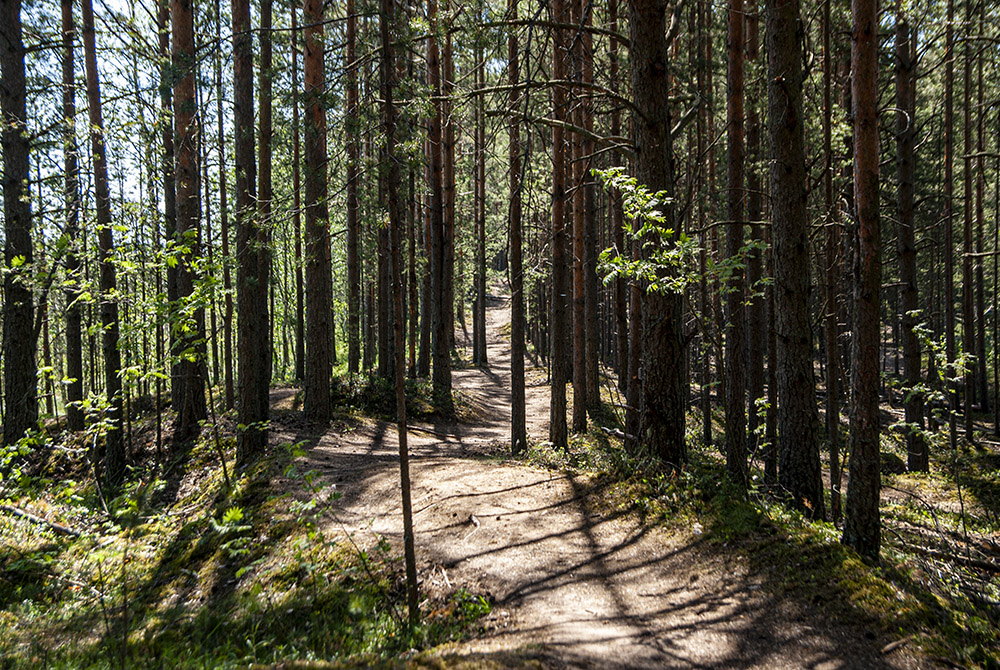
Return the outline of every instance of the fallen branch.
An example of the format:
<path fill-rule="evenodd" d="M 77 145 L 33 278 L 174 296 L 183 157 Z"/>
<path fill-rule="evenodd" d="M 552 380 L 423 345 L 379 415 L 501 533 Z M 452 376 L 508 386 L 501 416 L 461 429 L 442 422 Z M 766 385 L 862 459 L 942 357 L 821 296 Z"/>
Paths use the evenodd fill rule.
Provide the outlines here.
<path fill-rule="evenodd" d="M 989 561 L 976 559 L 969 557 L 958 556 L 930 548 L 914 545 L 910 545 L 908 548 L 915 553 L 930 558 L 951 561 L 965 566 L 979 569 L 994 573 L 1000 573 L 1000 565 Z"/>
<path fill-rule="evenodd" d="M 75 537 L 79 537 L 81 533 L 71 528 L 55 522 L 46 519 L 9 505 L 4 504 L 0 504 L 0 510 L 5 511 L 16 516 L 23 518 L 33 523 L 45 526 L 60 534 Z"/>
<path fill-rule="evenodd" d="M 636 439 L 635 437 L 628 434 L 619 429 L 601 426 L 600 429 L 606 434 L 620 439 L 627 440 L 625 439 L 635 441 Z"/>

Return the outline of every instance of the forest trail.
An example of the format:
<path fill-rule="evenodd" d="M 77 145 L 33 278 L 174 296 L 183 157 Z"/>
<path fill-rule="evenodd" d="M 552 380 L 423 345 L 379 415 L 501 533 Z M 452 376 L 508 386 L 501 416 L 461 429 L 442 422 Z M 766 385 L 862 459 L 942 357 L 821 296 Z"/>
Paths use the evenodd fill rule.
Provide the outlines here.
<path fill-rule="evenodd" d="M 488 369 L 456 369 L 453 384 L 478 416 L 474 423 L 413 424 L 409 436 L 417 560 L 423 593 L 462 587 L 491 594 L 494 605 L 481 636 L 446 652 L 500 657 L 518 649 L 550 668 L 813 668 L 818 670 L 935 667 L 904 646 L 884 656 L 880 649 L 887 642 L 861 628 L 825 619 L 821 604 L 804 604 L 768 591 L 748 560 L 705 547 L 696 533 L 678 535 L 641 522 L 634 513 L 612 510 L 598 503 L 598 483 L 590 477 L 528 466 L 502 457 L 509 442 L 509 343 L 501 334 L 510 317 L 507 301 L 493 297 L 488 313 Z M 395 424 L 382 422 L 336 427 L 311 442 L 303 467 L 318 470 L 341 494 L 330 529 L 351 532 L 361 542 L 377 533 L 397 543 L 402 537 Z M 548 387 L 528 384 L 527 423 L 532 442 L 547 439 Z M 302 439 L 278 423 L 276 440 Z"/>

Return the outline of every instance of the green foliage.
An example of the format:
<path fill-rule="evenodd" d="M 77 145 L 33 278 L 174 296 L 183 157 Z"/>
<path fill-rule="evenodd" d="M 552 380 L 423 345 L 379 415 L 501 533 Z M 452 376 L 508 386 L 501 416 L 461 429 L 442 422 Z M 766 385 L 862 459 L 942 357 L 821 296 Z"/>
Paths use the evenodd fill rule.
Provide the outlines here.
<path fill-rule="evenodd" d="M 316 471 L 299 472 L 295 461 L 305 454 L 305 442 L 287 446 L 242 474 L 230 491 L 224 487 L 215 450 L 208 439 L 197 444 L 176 471 L 139 473 L 108 506 L 110 515 L 104 513 L 87 477 L 56 480 L 14 503 L 44 508 L 43 517 L 64 519 L 83 533 L 78 539 L 55 536 L 49 528 L 0 513 L 0 668 L 112 668 L 140 666 L 238 668 L 250 664 L 322 659 L 388 659 L 410 649 L 432 646 L 463 636 L 491 606 L 483 597 L 464 591 L 429 599 L 430 615 L 413 631 L 406 623 L 401 560 L 395 547 L 383 538 L 364 543 L 332 530 L 340 493 Z M 234 442 L 230 437 L 222 442 L 231 460 Z"/>

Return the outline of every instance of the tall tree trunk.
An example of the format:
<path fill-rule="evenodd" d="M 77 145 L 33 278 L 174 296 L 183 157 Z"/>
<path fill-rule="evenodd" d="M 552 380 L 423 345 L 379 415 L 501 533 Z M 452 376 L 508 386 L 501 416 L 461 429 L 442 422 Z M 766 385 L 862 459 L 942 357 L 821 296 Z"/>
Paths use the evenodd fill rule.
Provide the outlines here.
<path fill-rule="evenodd" d="M 360 234 L 358 216 L 358 163 L 359 159 L 358 78 L 356 59 L 357 20 L 354 0 L 347 0 L 346 81 L 346 105 L 347 161 L 347 237 L 348 303 L 347 337 L 348 341 L 348 372 L 358 373 L 360 358 L 360 321 L 359 306 L 361 289 L 359 259 L 359 242 Z"/>
<path fill-rule="evenodd" d="M 395 113 L 393 99 L 393 77 L 395 73 L 393 45 L 389 35 L 394 33 L 389 24 L 395 22 L 395 0 L 381 0 L 380 26 L 381 48 L 382 53 L 381 70 L 386 166 L 388 170 L 387 181 L 387 201 L 389 217 L 391 256 L 391 275 L 393 279 L 394 313 L 393 326 L 395 343 L 393 349 L 395 356 L 395 382 L 397 417 L 397 431 L 400 462 L 401 490 L 404 530 L 404 547 L 409 623 L 411 628 L 417 625 L 419 617 L 418 593 L 414 543 L 407 442 L 405 383 L 404 310 L 401 252 L 401 220 L 398 195 L 399 185 L 399 166 L 395 154 Z"/>
<path fill-rule="evenodd" d="M 441 294 L 441 317 L 440 332 L 447 338 L 447 348 L 445 352 L 450 358 L 450 352 L 455 349 L 455 297 L 454 290 L 456 250 L 455 246 L 456 206 L 455 161 L 455 124 L 452 99 L 455 79 L 450 18 L 451 10 L 450 0 L 444 0 L 443 9 L 444 15 L 449 18 L 449 23 L 445 25 L 444 42 L 441 54 L 441 77 L 442 154 L 442 209 L 443 225 L 442 232 L 443 260 Z M 449 358 L 447 382 L 440 388 L 447 388 L 447 398 L 439 394 L 442 409 L 450 410 L 452 405 L 451 392 L 452 384 Z M 464 318 L 460 321 L 464 326 Z"/>
<path fill-rule="evenodd" d="M 727 161 L 727 204 L 726 255 L 730 258 L 739 257 L 743 246 L 744 152 L 744 83 L 743 60 L 745 16 L 743 0 L 729 0 L 728 38 Z M 741 266 L 737 264 L 732 273 L 726 295 L 726 336 L 725 341 L 726 401 L 727 475 L 741 490 L 747 487 L 746 427 L 746 364 L 744 279 Z"/>
<path fill-rule="evenodd" d="M 257 261 L 260 267 L 257 271 L 258 281 L 264 284 L 269 292 L 270 307 L 265 314 L 270 325 L 267 341 L 269 355 L 266 360 L 266 368 L 263 372 L 264 391 L 257 388 L 258 402 L 263 402 L 266 409 L 268 402 L 268 387 L 272 377 L 275 341 L 274 332 L 274 294 L 276 287 L 271 283 L 272 211 L 273 190 L 272 179 L 272 90 L 271 85 L 272 73 L 272 43 L 271 36 L 273 0 L 260 0 L 260 11 L 259 47 L 260 51 L 259 93 L 258 176 L 258 203 L 259 219 L 258 226 Z"/>
<path fill-rule="evenodd" d="M 174 355 L 180 358 L 177 365 L 179 393 L 174 440 L 183 441 L 193 438 L 200 430 L 199 422 L 207 417 L 204 383 L 205 358 L 204 327 L 204 310 L 197 308 L 190 317 L 185 317 L 188 311 L 183 303 L 194 295 L 195 278 L 194 260 L 200 254 L 200 212 L 198 151 L 200 126 L 196 111 L 195 66 L 193 8 L 190 0 L 171 0 L 172 64 L 174 74 L 175 168 L 175 183 L 177 202 L 177 240 L 182 249 L 178 257 L 176 318 L 191 318 L 175 343 Z"/>
<path fill-rule="evenodd" d="M 477 307 L 474 324 L 474 350 L 477 354 L 475 363 L 484 366 L 488 366 L 486 327 L 486 145 L 486 129 L 485 125 L 486 113 L 484 94 L 476 97 L 475 160 L 475 171 L 476 199 L 475 208 L 476 236 L 476 297 Z M 485 64 L 482 50 L 477 48 L 475 68 L 477 81 L 477 89 L 482 89 L 485 84 Z"/>
<path fill-rule="evenodd" d="M 428 123 L 430 190 L 430 213 L 429 220 L 430 236 L 431 298 L 430 303 L 431 317 L 434 401 L 439 410 L 448 410 L 451 405 L 451 363 L 450 359 L 449 306 L 444 304 L 446 275 L 447 269 L 446 250 L 444 186 L 442 182 L 444 177 L 443 120 L 440 51 L 437 43 L 438 15 L 436 0 L 428 0 L 428 14 L 431 36 L 427 42 L 427 72 L 428 84 L 433 100 L 433 111 Z"/>
<path fill-rule="evenodd" d="M 680 469 L 687 460 L 684 417 L 688 399 L 684 396 L 685 383 L 684 348 L 682 326 L 682 296 L 674 293 L 665 293 L 661 290 L 648 291 L 644 297 L 642 317 L 642 403 L 641 442 L 653 453 L 657 454 L 668 468 Z M 663 0 L 633 0 L 630 5 L 631 71 L 634 100 L 633 125 L 635 135 L 637 180 L 653 193 L 665 192 L 668 199 L 673 196 L 674 184 L 670 109 L 668 103 L 668 61 L 666 36 L 666 19 L 667 3 Z M 653 204 L 664 218 L 664 227 L 676 229 L 672 204 L 669 200 Z M 660 241 L 670 246 L 674 241 Z"/>
<path fill-rule="evenodd" d="M 976 340 L 973 259 L 973 210 L 974 200 L 972 170 L 973 155 L 972 122 L 972 78 L 973 60 L 971 39 L 964 39 L 963 93 L 963 129 L 964 133 L 963 150 L 963 198 L 962 317 L 963 346 L 965 355 L 975 357 L 977 351 Z M 966 439 L 971 443 L 974 438 L 973 406 L 976 399 L 976 376 L 977 362 L 972 358 L 967 364 L 964 376 L 964 425 Z M 972 1 L 966 0 L 966 35 L 970 35 L 973 17 Z"/>
<path fill-rule="evenodd" d="M 164 195 L 164 237 L 169 242 L 176 240 L 176 185 L 174 168 L 175 154 L 173 124 L 173 99 L 171 83 L 173 79 L 170 50 L 170 12 L 171 0 L 158 0 L 158 9 L 157 18 L 159 54 L 161 63 L 160 78 L 161 131 L 163 148 L 162 165 L 162 175 Z M 167 299 L 170 305 L 176 304 L 178 298 L 177 279 L 178 270 L 175 263 L 169 263 L 166 270 L 167 286 Z M 170 378 L 171 405 L 177 410 L 180 397 L 178 362 L 171 354 Z M 170 352 L 174 352 L 176 339 L 174 330 L 168 326 Z"/>
<path fill-rule="evenodd" d="M 323 98 L 326 93 L 324 62 L 324 38 L 323 5 L 319 0 L 306 0 L 304 6 L 305 42 L 304 75 L 306 117 L 305 132 L 306 201 L 305 206 L 306 218 L 305 223 L 307 316 L 307 356 L 304 409 L 307 419 L 323 423 L 328 422 L 332 412 L 330 382 L 332 369 L 331 356 L 331 309 L 332 286 L 327 186 L 326 111 Z"/>
<path fill-rule="evenodd" d="M 811 329 L 809 310 L 809 257 L 804 146 L 804 120 L 802 114 L 802 39 L 798 0 L 767 0 L 768 86 L 768 119 L 773 155 L 771 163 L 771 191 L 775 278 L 775 328 L 778 360 L 768 363 L 776 366 L 778 402 L 777 416 L 779 483 L 795 504 L 813 518 L 824 518 L 824 502 L 819 458 L 818 421 L 812 365 Z"/>
<path fill-rule="evenodd" d="M 628 387 L 628 363 L 629 359 L 627 281 L 620 277 L 613 281 L 617 363 L 619 381 L 618 385 L 621 392 L 626 392 Z M 616 254 L 620 256 L 628 256 L 624 235 L 624 219 L 621 194 L 614 190 L 610 195 L 612 238 Z M 618 40 L 612 36 L 609 40 L 609 88 L 616 95 L 619 91 L 619 71 Z M 608 18 L 611 32 L 617 34 L 618 30 L 618 0 L 608 0 Z M 620 108 L 616 105 L 612 108 L 610 122 L 612 136 L 621 136 Z M 620 160 L 619 152 L 612 152 L 611 157 L 612 165 L 617 165 Z"/>
<path fill-rule="evenodd" d="M 584 272 L 584 317 L 586 400 L 588 410 L 596 409 L 601 405 L 598 373 L 599 361 L 599 336 L 598 327 L 601 321 L 598 312 L 600 286 L 597 276 L 597 212 L 595 179 L 591 172 L 594 162 L 595 149 L 594 141 L 588 133 L 593 134 L 594 118 L 589 88 L 585 88 L 584 95 L 581 101 L 582 125 L 586 132 L 582 139 L 583 194 L 584 242 L 583 268 Z M 581 4 L 583 29 L 580 37 L 582 80 L 584 87 L 592 86 L 594 78 L 593 63 L 594 58 L 591 28 L 593 13 L 593 4 L 587 0 L 578 0 Z"/>
<path fill-rule="evenodd" d="M 762 295 L 754 294 L 747 308 L 747 384 L 749 399 L 748 428 L 748 452 L 753 458 L 756 454 L 761 441 L 758 429 L 762 422 L 761 411 L 757 401 L 764 397 L 765 381 L 764 352 L 767 329 L 766 322 L 766 306 Z M 760 132 L 760 121 L 756 96 L 751 93 L 747 119 L 747 164 L 750 168 L 747 172 L 747 217 L 750 222 L 750 234 L 752 241 L 763 243 L 761 220 L 763 216 L 760 172 L 757 166 L 761 157 Z M 759 57 L 759 22 L 760 14 L 757 0 L 751 0 L 747 5 L 746 40 L 746 59 L 753 68 Z M 762 276 L 763 252 L 757 249 L 751 252 L 747 261 L 747 279 L 751 292 L 758 292 Z"/>
<path fill-rule="evenodd" d="M 122 410 L 121 362 L 118 344 L 120 327 L 116 291 L 116 272 L 113 260 L 114 248 L 104 129 L 96 55 L 96 42 L 94 30 L 94 16 L 91 0 L 82 0 L 82 20 L 87 86 L 91 147 L 93 162 L 96 218 L 100 271 L 99 281 L 102 336 L 102 348 L 105 366 L 105 391 L 108 401 L 107 428 L 103 466 L 105 483 L 115 489 L 124 481 L 127 457 L 121 426 Z M 18 325 L 17 321 L 5 320 L 5 330 Z M 4 142 L 5 156 L 11 156 L 7 152 L 9 146 Z M 14 389 L 8 381 L 8 395 Z M 10 233 L 7 246 L 12 246 Z M 5 79 L 8 69 L 4 68 Z M 16 118 L 16 114 L 7 114 Z"/>
<path fill-rule="evenodd" d="M 264 453 L 267 440 L 266 422 L 268 415 L 266 366 L 260 363 L 269 355 L 267 301 L 267 285 L 264 277 L 260 276 L 261 266 L 258 242 L 261 236 L 257 207 L 257 173 L 255 161 L 252 38 L 249 0 L 239 0 L 233 3 L 234 65 L 234 107 L 237 235 L 236 242 L 238 321 L 238 393 L 237 409 L 238 423 L 244 427 L 237 435 L 237 463 L 242 466 Z"/>
<path fill-rule="evenodd" d="M 508 35 L 508 78 L 512 91 L 510 101 L 511 114 L 508 121 L 509 179 L 510 200 L 509 215 L 511 258 L 510 272 L 512 289 L 511 306 L 511 448 L 514 454 L 523 453 L 527 448 L 525 409 L 524 332 L 524 279 L 522 255 L 522 178 L 524 162 L 521 157 L 520 126 L 521 117 L 518 113 L 522 103 L 519 89 L 519 67 L 518 38 L 516 30 L 512 29 Z M 508 19 L 517 22 L 518 0 L 508 0 Z"/>
<path fill-rule="evenodd" d="M 984 263 L 984 211 L 985 167 L 984 154 L 985 150 L 984 127 L 985 110 L 984 99 L 983 72 L 985 56 L 980 51 L 976 59 L 977 71 L 976 162 L 975 173 L 975 184 L 976 252 L 974 268 L 975 272 L 976 300 L 977 347 L 976 354 L 978 390 L 981 412 L 990 412 L 989 382 L 987 374 L 985 292 Z M 979 35 L 985 35 L 985 3 L 979 2 Z"/>
<path fill-rule="evenodd" d="M 954 377 L 955 349 L 954 269 L 953 190 L 953 157 L 954 134 L 953 130 L 954 46 L 953 32 L 954 12 L 954 0 L 948 0 L 945 31 L 945 72 L 944 91 L 945 99 L 944 122 L 944 238 L 943 242 L 945 291 L 945 317 L 946 357 L 948 365 L 945 377 L 950 380 Z M 957 431 L 956 416 L 958 409 L 958 396 L 953 382 L 948 381 L 946 393 L 949 397 L 949 433 L 950 445 L 953 450 L 957 447 Z"/>
<path fill-rule="evenodd" d="M 302 258 L 301 195 L 301 147 L 300 100 L 298 56 L 299 52 L 298 37 L 298 8 L 293 5 L 291 9 L 292 42 L 291 46 L 292 56 L 292 123 L 293 157 L 292 173 L 293 179 L 293 221 L 295 272 L 295 335 L 296 381 L 305 381 L 305 324 Z"/>
<path fill-rule="evenodd" d="M 896 134 L 898 192 L 897 197 L 897 249 L 899 256 L 899 274 L 902 287 L 901 305 L 903 322 L 902 337 L 904 375 L 906 387 L 905 418 L 908 425 L 906 435 L 909 471 L 928 471 L 928 448 L 922 436 L 923 399 L 917 388 L 921 381 L 921 353 L 919 340 L 914 329 L 918 324 L 919 305 L 917 283 L 917 263 L 915 242 L 914 193 L 915 168 L 914 161 L 914 148 L 916 135 L 914 95 L 913 91 L 915 63 L 911 60 L 910 31 L 906 16 L 897 0 L 895 47 L 896 51 L 896 105 L 897 109 Z"/>
<path fill-rule="evenodd" d="M 563 129 L 558 122 L 565 122 L 566 91 L 561 85 L 555 85 L 552 91 L 552 103 L 554 115 L 557 122 L 552 128 L 552 243 L 551 340 L 550 352 L 551 368 L 550 420 L 549 439 L 556 449 L 566 450 L 567 446 L 566 399 L 566 368 L 564 364 L 566 341 L 566 298 L 568 291 L 566 272 L 565 189 L 565 150 Z M 565 36 L 562 28 L 556 27 L 553 31 L 553 52 L 552 75 L 556 81 L 565 81 Z M 557 24 L 567 22 L 567 15 L 564 0 L 553 0 L 551 6 L 552 18 Z"/>
<path fill-rule="evenodd" d="M 30 278 L 33 271 L 32 222 L 29 182 L 29 138 L 26 128 L 25 52 L 22 39 L 21 0 L 6 0 L 0 7 L 0 70 L 4 82 L 0 89 L 0 109 L 5 120 L 2 127 L 5 252 L 3 327 L 4 388 L 5 393 L 3 445 L 14 445 L 29 431 L 38 426 L 37 389 L 36 338 L 33 327 L 34 307 Z"/>
<path fill-rule="evenodd" d="M 853 355 L 850 448 L 850 477 L 845 508 L 844 542 L 866 556 L 878 557 L 880 544 L 879 492 L 880 482 L 878 366 L 879 316 L 881 272 L 879 208 L 878 63 L 877 0 L 852 0 L 852 72 L 854 135 L 854 182 L 859 242 L 855 268 Z"/>
<path fill-rule="evenodd" d="M 64 200 L 66 216 L 65 232 L 68 242 L 68 248 L 65 258 L 66 280 L 66 376 L 69 380 L 67 387 L 67 428 L 72 431 L 79 431 L 84 429 L 84 416 L 81 404 L 83 400 L 82 321 L 81 306 L 79 302 L 81 276 L 79 259 L 77 253 L 81 248 L 79 225 L 80 197 L 78 151 L 76 135 L 75 74 L 74 42 L 76 31 L 73 14 L 73 0 L 61 0 L 62 34 L 62 51 L 63 117 L 65 126 L 63 132 L 64 166 Z"/>

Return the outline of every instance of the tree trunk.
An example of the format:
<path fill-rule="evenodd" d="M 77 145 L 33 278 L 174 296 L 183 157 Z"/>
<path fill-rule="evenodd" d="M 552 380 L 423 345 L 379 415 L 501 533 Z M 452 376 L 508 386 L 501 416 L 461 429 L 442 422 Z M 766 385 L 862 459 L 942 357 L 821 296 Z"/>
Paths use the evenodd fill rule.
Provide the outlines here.
<path fill-rule="evenodd" d="M 113 262 L 114 248 L 102 110 L 97 65 L 92 0 L 82 0 L 82 17 L 90 130 L 93 162 L 96 218 L 100 271 L 100 307 L 102 334 L 102 347 L 105 365 L 105 391 L 108 401 L 107 424 L 103 465 L 105 483 L 114 490 L 123 483 L 127 464 L 127 455 L 121 428 L 122 408 L 121 365 L 118 345 L 120 324 L 116 299 L 116 270 Z M 18 323 L 5 320 L 5 331 Z M 8 380 L 8 395 L 14 389 Z M 6 142 L 4 156 L 10 156 Z M 4 112 L 19 119 L 5 107 Z M 8 246 L 12 245 L 11 237 L 8 233 Z M 12 296 L 8 293 L 8 303 Z"/>
<path fill-rule="evenodd" d="M 766 320 L 766 306 L 762 294 L 752 295 L 747 311 L 747 384 L 749 400 L 747 451 L 752 458 L 756 456 L 761 440 L 758 430 L 762 423 L 761 410 L 757 403 L 764 397 L 765 381 L 764 353 L 767 329 Z M 747 164 L 749 168 L 746 176 L 747 186 L 747 217 L 750 222 L 750 234 L 752 241 L 763 243 L 761 220 L 763 218 L 760 173 L 757 165 L 761 158 L 760 133 L 760 121 L 756 96 L 751 94 L 747 117 Z M 747 7 L 746 40 L 746 57 L 753 68 L 759 57 L 759 20 L 760 16 L 757 0 L 751 0 Z M 760 249 L 751 252 L 747 261 L 747 280 L 750 292 L 759 292 L 762 277 L 763 253 Z"/>
<path fill-rule="evenodd" d="M 292 56 L 292 123 L 293 157 L 292 173 L 293 181 L 293 222 L 295 270 L 295 338 L 296 380 L 302 382 L 305 378 L 305 323 L 302 263 L 301 214 L 301 150 L 300 101 L 298 58 L 299 49 L 298 40 L 298 10 L 293 6 L 291 10 L 292 42 L 291 46 Z"/>
<path fill-rule="evenodd" d="M 348 354 L 348 372 L 358 373 L 360 358 L 360 316 L 359 312 L 360 294 L 359 242 L 358 199 L 357 191 L 359 150 L 358 139 L 358 85 L 356 59 L 357 20 L 354 0 L 347 0 L 346 79 L 346 90 L 345 129 L 347 136 L 347 182 L 346 186 L 347 202 L 348 317 L 347 324 Z"/>
<path fill-rule="evenodd" d="M 261 236 L 257 207 L 257 174 L 254 147 L 254 123 L 252 39 L 249 0 L 241 0 L 233 4 L 234 62 L 234 105 L 237 237 L 236 242 L 238 322 L 238 422 L 243 428 L 237 434 L 237 463 L 243 466 L 264 453 L 267 439 L 266 421 L 268 416 L 266 367 L 260 363 L 269 355 L 267 303 L 267 285 L 260 273 L 261 263 L 258 242 Z"/>
<path fill-rule="evenodd" d="M 399 166 L 395 154 L 395 115 L 393 99 L 393 77 L 395 72 L 393 46 L 390 35 L 394 33 L 389 24 L 395 22 L 395 0 L 381 0 L 380 29 L 382 58 L 381 69 L 386 166 L 388 170 L 386 190 L 389 219 L 391 258 L 391 274 L 393 282 L 395 381 L 398 443 L 400 462 L 401 490 L 404 530 L 404 547 L 409 623 L 411 628 L 417 625 L 419 617 L 417 575 L 415 558 L 407 440 L 405 384 L 404 299 L 402 280 L 401 243 L 401 219 L 398 200 L 399 180 Z"/>
<path fill-rule="evenodd" d="M 518 39 L 516 30 L 511 30 L 508 36 L 508 77 L 512 91 L 510 101 L 511 114 L 508 121 L 509 179 L 510 198 L 509 213 L 511 259 L 510 271 L 512 292 L 511 305 L 511 450 L 516 454 L 526 451 L 527 445 L 525 410 L 524 329 L 524 279 L 522 255 L 522 178 L 524 162 L 521 156 L 520 131 L 520 115 L 521 97 L 517 87 L 519 83 L 519 66 Z M 510 21 L 517 21 L 518 0 L 508 0 L 508 13 Z"/>
<path fill-rule="evenodd" d="M 443 117 L 440 54 L 436 37 L 438 14 L 436 0 L 428 0 L 428 16 L 431 28 L 427 46 L 427 72 L 428 84 L 433 100 L 433 111 L 428 122 L 430 189 L 430 235 L 431 299 L 430 303 L 431 317 L 434 401 L 439 410 L 448 411 L 451 406 L 451 375 L 449 319 L 450 307 L 444 304 L 447 267 L 446 252 L 447 242 L 445 230 L 444 173 L 444 156 L 442 122 Z"/>
<path fill-rule="evenodd" d="M 962 291 L 962 325 L 964 354 L 974 357 L 967 362 L 964 377 L 964 425 L 966 439 L 971 443 L 974 439 L 973 406 L 976 399 L 976 371 L 978 363 L 974 358 L 977 351 L 976 338 L 973 260 L 973 210 L 974 200 L 972 170 L 973 153 L 972 124 L 972 72 L 973 66 L 972 43 L 969 39 L 964 39 L 963 94 L 963 129 L 964 133 L 963 152 L 963 224 Z M 972 2 L 966 1 L 966 36 L 972 31 Z"/>
<path fill-rule="evenodd" d="M 729 0 L 728 33 L 727 162 L 727 203 L 726 254 L 731 260 L 739 257 L 743 244 L 744 152 L 744 83 L 743 60 L 745 14 L 743 0 Z M 738 263 L 732 273 L 726 295 L 726 336 L 725 341 L 726 393 L 727 476 L 742 490 L 747 486 L 746 427 L 746 365 L 744 276 L 741 267 Z"/>
<path fill-rule="evenodd" d="M 332 369 L 331 356 L 331 307 L 332 287 L 327 185 L 326 111 L 323 98 L 326 93 L 324 62 L 324 39 L 323 4 L 318 0 L 306 0 L 304 5 L 305 43 L 304 70 L 304 92 L 306 112 L 305 135 L 306 199 L 305 208 L 306 284 L 307 358 L 305 388 L 304 413 L 308 419 L 322 423 L 328 422 L 332 412 L 330 382 Z"/>
<path fill-rule="evenodd" d="M 651 452 L 657 454 L 668 468 L 681 469 L 687 460 L 684 417 L 688 399 L 684 396 L 684 347 L 682 325 L 682 296 L 661 290 L 645 293 L 642 315 L 642 414 L 640 440 Z M 638 181 L 653 193 L 665 192 L 668 199 L 672 197 L 674 188 L 671 118 L 668 100 L 668 61 L 666 35 L 667 3 L 663 0 L 633 0 L 630 5 L 631 69 L 635 106 L 633 117 L 636 152 L 636 174 Z M 676 229 L 672 202 L 656 202 L 654 206 L 664 218 L 664 227 Z M 668 240 L 659 244 L 674 244 Z"/>
<path fill-rule="evenodd" d="M 915 167 L 914 162 L 914 148 L 916 135 L 914 95 L 913 90 L 915 65 L 910 56 L 910 30 L 905 14 L 897 7 L 895 46 L 896 50 L 896 105 L 897 109 L 896 132 L 898 194 L 897 199 L 897 249 L 899 256 L 899 274 L 902 287 L 901 305 L 903 322 L 902 339 L 906 403 L 905 410 L 908 469 L 912 471 L 928 471 L 928 448 L 922 436 L 923 397 L 916 389 L 921 381 L 921 353 L 919 341 L 914 329 L 919 323 L 919 304 L 917 284 L 917 263 L 915 243 L 914 196 Z"/>
<path fill-rule="evenodd" d="M 568 291 L 566 272 L 565 187 L 565 157 L 564 134 L 559 122 L 565 122 L 566 91 L 562 86 L 557 85 L 552 88 L 552 107 L 557 124 L 552 127 L 552 250 L 551 335 L 550 357 L 551 363 L 551 384 L 549 440 L 556 449 L 567 450 L 566 397 L 566 368 L 564 364 L 566 341 L 566 299 Z M 563 30 L 557 27 L 553 32 L 553 57 L 552 70 L 553 78 L 558 81 L 565 80 L 565 36 Z M 564 0 L 553 0 L 551 7 L 553 21 L 560 24 L 568 19 Z"/>
<path fill-rule="evenodd" d="M 878 69 L 877 0 L 853 0 L 852 72 L 854 135 L 854 183 L 859 244 L 855 267 L 853 355 L 850 448 L 850 477 L 845 508 L 844 542 L 862 554 L 877 558 L 880 546 L 879 492 L 880 478 L 878 367 L 879 316 L 881 272 L 879 206 Z"/>
<path fill-rule="evenodd" d="M 272 45 L 271 36 L 272 14 L 272 0 L 260 0 L 260 17 L 261 25 L 259 33 L 260 55 L 259 90 L 260 99 L 259 110 L 258 161 L 258 207 L 259 213 L 257 254 L 260 267 L 258 271 L 259 281 L 268 287 L 270 307 L 267 311 L 267 319 L 270 326 L 267 340 L 269 355 L 263 379 L 264 383 L 263 403 L 267 406 L 267 390 L 272 377 L 275 341 L 274 327 L 274 293 L 278 288 L 271 283 L 272 211 L 273 190 L 272 181 L 272 90 L 271 86 L 272 72 Z"/>
<path fill-rule="evenodd" d="M 5 395 L 3 442 L 5 446 L 16 444 L 27 432 L 36 428 L 38 419 L 36 346 L 37 342 L 33 329 L 34 311 L 31 283 L 33 260 L 31 231 L 32 223 L 29 184 L 29 138 L 26 129 L 25 51 L 22 39 L 20 0 L 6 0 L 0 8 L 0 70 L 4 82 L 0 89 L 0 109 L 6 121 L 2 127 L 5 252 L 5 268 L 9 270 L 4 277 L 3 346 Z"/>
<path fill-rule="evenodd" d="M 81 276 L 79 259 L 77 253 L 81 248 L 79 225 L 80 197 L 78 151 L 76 136 L 76 124 L 74 52 L 75 28 L 73 14 L 73 0 L 61 0 L 62 29 L 62 51 L 63 117 L 65 125 L 63 131 L 64 167 L 64 198 L 66 221 L 65 233 L 68 241 L 68 248 L 65 258 L 66 280 L 66 375 L 68 379 L 66 412 L 68 431 L 79 431 L 84 429 L 84 416 L 81 404 L 83 400 L 82 321 L 81 306 L 79 302 Z"/>
<path fill-rule="evenodd" d="M 190 0 L 171 0 L 172 66 L 175 78 L 173 99 L 175 128 L 175 183 L 177 202 L 177 240 L 182 249 L 178 256 L 176 319 L 190 319 L 175 343 L 174 355 L 180 358 L 177 365 L 178 381 L 177 417 L 174 434 L 176 441 L 185 441 L 197 435 L 200 429 L 199 422 L 207 417 L 204 383 L 205 358 L 204 325 L 204 310 L 198 307 L 189 318 L 185 302 L 193 297 L 195 280 L 194 260 L 200 253 L 200 212 L 198 151 L 200 127 L 196 112 L 195 66 L 193 8 Z"/>
<path fill-rule="evenodd" d="M 944 238 L 942 245 L 944 257 L 945 301 L 945 318 L 946 356 L 948 368 L 945 374 L 948 380 L 954 377 L 955 349 L 954 270 L 953 191 L 953 148 L 954 140 L 953 123 L 954 41 L 953 37 L 954 5 L 953 0 L 948 0 L 945 33 L 945 71 L 944 92 L 945 98 L 944 121 Z M 958 409 L 958 396 L 953 382 L 948 381 L 946 393 L 949 397 L 949 433 L 950 445 L 953 450 L 957 447 L 957 433 L 956 416 Z"/>
<path fill-rule="evenodd" d="M 773 154 L 771 165 L 771 191 L 775 278 L 775 328 L 778 360 L 769 363 L 777 368 L 777 421 L 779 482 L 794 504 L 813 518 L 824 518 L 824 502 L 819 460 L 818 423 L 812 365 L 811 327 L 809 309 L 809 258 L 804 147 L 804 120 L 802 114 L 802 39 L 798 0 L 767 0 L 768 83 L 768 118 Z"/>

